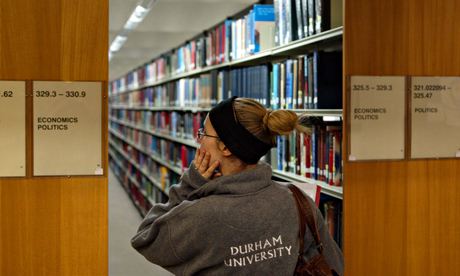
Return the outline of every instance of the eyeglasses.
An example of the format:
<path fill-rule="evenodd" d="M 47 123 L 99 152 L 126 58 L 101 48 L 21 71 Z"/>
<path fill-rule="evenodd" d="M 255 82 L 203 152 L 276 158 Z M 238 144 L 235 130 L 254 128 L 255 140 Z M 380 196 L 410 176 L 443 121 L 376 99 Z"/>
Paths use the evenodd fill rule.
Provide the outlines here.
<path fill-rule="evenodd" d="M 208 137 L 220 139 L 219 138 L 218 136 L 209 135 L 205 133 L 204 128 L 199 128 L 201 129 L 198 129 L 197 135 L 197 139 L 200 140 L 205 136 Z"/>

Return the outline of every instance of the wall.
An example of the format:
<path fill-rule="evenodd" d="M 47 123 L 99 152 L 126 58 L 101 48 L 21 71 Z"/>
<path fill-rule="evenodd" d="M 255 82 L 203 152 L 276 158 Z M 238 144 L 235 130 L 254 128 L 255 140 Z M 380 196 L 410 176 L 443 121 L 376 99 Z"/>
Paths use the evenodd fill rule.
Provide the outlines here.
<path fill-rule="evenodd" d="M 395 161 L 350 163 L 345 160 L 344 177 L 344 247 L 346 275 L 457 275 L 460 256 L 460 159 Z M 460 4 L 454 0 L 437 1 L 433 0 L 380 0 L 376 1 L 354 0 L 345 2 L 344 71 L 345 76 L 356 75 L 387 75 L 460 76 Z"/>
<path fill-rule="evenodd" d="M 32 177 L 32 110 L 32 97 L 27 97 L 27 135 L 26 139 L 27 159 L 27 178 L 0 178 L 0 275 L 108 275 L 108 255 L 107 164 L 107 90 L 108 62 L 107 58 L 108 46 L 108 0 L 102 0 L 1 0 L 0 5 L 0 80 L 54 80 L 77 81 L 103 81 L 102 135 L 103 139 L 102 155 L 105 175 L 98 177 Z M 29 93 L 33 90 L 29 84 L 27 89 Z"/>

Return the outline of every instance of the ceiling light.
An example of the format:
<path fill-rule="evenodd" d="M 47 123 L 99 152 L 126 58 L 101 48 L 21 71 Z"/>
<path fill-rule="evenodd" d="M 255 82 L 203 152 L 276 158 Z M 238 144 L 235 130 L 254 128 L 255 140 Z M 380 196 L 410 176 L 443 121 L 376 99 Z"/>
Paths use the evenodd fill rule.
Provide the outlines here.
<path fill-rule="evenodd" d="M 110 51 L 113 52 L 117 52 L 123 45 L 127 39 L 127 37 L 125 36 L 117 35 L 111 44 L 110 47 Z"/>
<path fill-rule="evenodd" d="M 140 22 L 142 22 L 146 15 L 147 15 L 149 11 L 150 10 L 142 6 L 138 5 L 133 12 L 124 26 L 124 29 L 128 30 L 132 30 L 136 28 Z"/>
<path fill-rule="evenodd" d="M 137 27 L 139 23 L 143 21 L 153 5 L 157 0 L 142 0 L 136 7 L 125 24 L 123 28 L 115 38 L 111 44 L 109 50 L 109 62 L 115 53 L 115 52 L 119 51 L 127 39 L 127 34 Z"/>

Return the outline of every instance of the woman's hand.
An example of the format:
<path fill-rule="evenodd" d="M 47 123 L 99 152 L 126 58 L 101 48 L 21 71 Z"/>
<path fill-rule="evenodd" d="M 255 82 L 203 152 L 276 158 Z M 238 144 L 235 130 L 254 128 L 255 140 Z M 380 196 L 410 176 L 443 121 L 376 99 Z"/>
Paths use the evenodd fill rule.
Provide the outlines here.
<path fill-rule="evenodd" d="M 197 149 L 195 156 L 194 163 L 195 167 L 202 176 L 206 179 L 214 179 L 214 178 L 222 176 L 223 175 L 219 172 L 215 173 L 215 171 L 219 166 L 220 164 L 218 160 L 214 161 L 211 165 L 210 163 L 209 165 L 211 157 L 210 153 L 203 150 Z"/>

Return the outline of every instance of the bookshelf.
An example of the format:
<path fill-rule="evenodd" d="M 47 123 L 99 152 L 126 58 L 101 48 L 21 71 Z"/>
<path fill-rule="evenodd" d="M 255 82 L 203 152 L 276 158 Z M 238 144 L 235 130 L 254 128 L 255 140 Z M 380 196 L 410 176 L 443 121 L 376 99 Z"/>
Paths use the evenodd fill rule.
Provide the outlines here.
<path fill-rule="evenodd" d="M 275 47 L 256 54 L 233 61 L 227 62 L 217 65 L 209 66 L 199 69 L 165 78 L 155 82 L 147 83 L 114 93 L 112 94 L 119 94 L 128 93 L 149 87 L 157 86 L 180 79 L 203 74 L 214 70 L 231 67 L 239 67 L 264 63 L 284 57 L 298 54 L 314 47 L 327 47 L 323 45 L 335 45 L 342 40 L 343 32 L 343 27 L 337 27 L 337 28 L 330 30 L 295 41 L 286 45 Z"/>
<path fill-rule="evenodd" d="M 139 174 L 118 172 L 117 176 L 122 183 L 131 182 L 147 199 L 149 206 L 156 202 L 152 197 L 152 193 L 145 193 L 137 178 L 141 175 L 149 182 L 148 187 L 153 187 L 154 191 L 166 195 L 170 186 L 176 184 L 180 176 L 192 161 L 190 157 L 199 146 L 193 138 L 207 113 L 216 102 L 226 98 L 229 93 L 240 96 L 257 98 L 263 104 L 274 109 L 282 108 L 292 110 L 298 114 L 315 118 L 315 124 L 319 124 L 308 145 L 304 145 L 306 137 L 294 134 L 283 141 L 283 148 L 275 149 L 264 158 L 274 166 L 273 175 L 276 180 L 314 183 L 321 187 L 322 193 L 340 205 L 340 212 L 343 196 L 341 158 L 341 143 L 342 135 L 325 129 L 330 128 L 340 129 L 343 121 L 342 105 L 332 104 L 314 94 L 314 90 L 322 90 L 319 70 L 324 68 L 324 61 L 329 52 L 339 53 L 339 64 L 330 75 L 341 75 L 341 59 L 343 27 L 336 27 L 310 36 L 233 60 L 220 57 L 221 62 L 191 69 L 179 63 L 176 69 L 181 68 L 181 72 L 176 73 L 172 65 L 165 69 L 169 61 L 168 56 L 180 51 L 184 46 L 167 53 L 136 69 L 119 79 L 112 81 L 110 88 L 109 132 L 111 137 L 109 154 L 115 165 L 121 168 L 123 164 L 129 164 L 130 170 L 134 168 Z M 147 158 L 168 171 L 170 179 L 167 185 L 143 166 L 139 166 L 137 158 Z M 311 177 L 306 177 L 304 172 L 293 168 L 293 159 L 304 159 L 304 148 L 312 149 L 306 155 L 312 154 Z M 302 154 L 290 152 L 284 145 L 289 145 L 289 141 L 294 141 L 302 145 Z M 212 90 L 212 94 L 202 99 L 195 95 L 194 88 L 198 91 Z M 133 200 L 142 215 L 148 210 L 134 195 Z M 335 91 L 340 103 L 342 94 L 341 87 L 343 82 L 339 81 Z M 251 90 L 262 91 L 266 94 L 237 94 L 242 90 Z M 152 151 L 145 141 L 156 140 L 148 143 L 162 146 Z M 339 175 L 339 181 L 332 184 L 333 171 Z M 154 76 L 147 77 L 153 65 L 157 70 Z M 193 124 L 182 121 L 185 116 L 193 118 Z M 274 64 L 280 68 L 279 75 L 274 76 Z M 171 129 L 177 124 L 181 126 L 175 135 Z M 177 148 L 181 148 L 179 167 L 177 160 Z M 179 117 L 179 124 L 172 117 L 173 113 Z M 317 102 L 327 103 L 320 107 L 316 107 Z M 280 151 L 284 151 L 282 157 L 276 157 Z M 290 87 L 286 86 L 288 81 L 292 83 Z M 203 83 L 199 90 L 195 88 Z M 183 148 L 187 148 L 185 157 Z M 342 224 L 340 218 L 336 224 Z M 222 96 L 217 92 L 222 90 Z M 275 92 L 275 85 L 279 91 Z"/>

